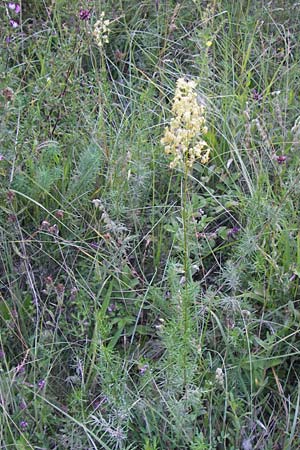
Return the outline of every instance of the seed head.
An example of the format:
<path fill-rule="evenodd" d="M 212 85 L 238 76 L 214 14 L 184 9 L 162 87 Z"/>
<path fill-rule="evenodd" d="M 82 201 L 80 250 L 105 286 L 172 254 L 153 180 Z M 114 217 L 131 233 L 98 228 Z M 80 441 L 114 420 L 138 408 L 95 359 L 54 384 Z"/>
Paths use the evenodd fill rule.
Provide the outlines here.
<path fill-rule="evenodd" d="M 221 386 L 225 385 L 224 384 L 224 374 L 222 368 L 217 368 L 216 370 L 215 379 L 217 383 Z"/>

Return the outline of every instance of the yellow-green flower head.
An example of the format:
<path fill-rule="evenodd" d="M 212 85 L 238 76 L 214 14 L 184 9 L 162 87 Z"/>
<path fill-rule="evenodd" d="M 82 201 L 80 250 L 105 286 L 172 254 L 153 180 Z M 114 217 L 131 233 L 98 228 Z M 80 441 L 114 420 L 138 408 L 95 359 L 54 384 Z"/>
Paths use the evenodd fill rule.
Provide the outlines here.
<path fill-rule="evenodd" d="M 164 136 L 161 141 L 165 148 L 165 152 L 173 156 L 173 160 L 170 164 L 171 169 L 177 166 L 185 166 L 192 167 L 195 160 L 199 159 L 203 165 L 208 162 L 209 158 L 210 150 L 206 142 L 200 137 L 207 133 L 206 121 L 204 116 L 205 110 L 204 106 L 199 104 L 196 91 L 196 82 L 192 80 L 186 80 L 183 78 L 179 78 L 176 84 L 176 88 L 172 108 L 172 118 L 169 125 L 165 130 Z"/>

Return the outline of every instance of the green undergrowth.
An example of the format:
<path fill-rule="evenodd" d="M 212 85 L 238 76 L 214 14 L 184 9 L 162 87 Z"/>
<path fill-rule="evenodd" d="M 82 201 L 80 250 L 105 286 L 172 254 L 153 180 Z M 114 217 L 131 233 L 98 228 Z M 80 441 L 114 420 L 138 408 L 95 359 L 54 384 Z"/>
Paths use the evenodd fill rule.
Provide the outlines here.
<path fill-rule="evenodd" d="M 20 2 L 21 12 L 13 2 L 2 2 L 0 104 L 1 113 L 0 188 L 0 449 L 26 449 L 223 450 L 291 450 L 299 448 L 300 365 L 299 328 L 300 307 L 299 156 L 299 4 L 294 1 L 155 1 L 46 1 Z M 207 165 L 196 162 L 191 170 L 173 169 L 160 141 L 169 122 L 176 81 L 182 77 L 197 80 L 198 101 L 205 106 L 208 133 L 204 137 L 212 152 Z M 97 44 L 92 28 L 103 12 L 109 23 L 108 43 Z"/>

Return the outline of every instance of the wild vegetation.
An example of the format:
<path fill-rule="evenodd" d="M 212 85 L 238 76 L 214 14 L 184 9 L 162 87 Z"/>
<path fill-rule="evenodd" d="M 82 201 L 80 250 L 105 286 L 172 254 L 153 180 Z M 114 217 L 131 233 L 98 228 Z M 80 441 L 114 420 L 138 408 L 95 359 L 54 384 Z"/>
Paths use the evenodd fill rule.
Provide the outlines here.
<path fill-rule="evenodd" d="M 0 449 L 89 450 L 93 449 L 156 450 L 291 450 L 300 448 L 300 353 L 299 328 L 300 306 L 300 232 L 299 227 L 300 189 L 299 137 L 300 133 L 299 59 L 300 3 L 294 0 L 182 0 L 74 0 L 1 2 L 0 155 Z"/>

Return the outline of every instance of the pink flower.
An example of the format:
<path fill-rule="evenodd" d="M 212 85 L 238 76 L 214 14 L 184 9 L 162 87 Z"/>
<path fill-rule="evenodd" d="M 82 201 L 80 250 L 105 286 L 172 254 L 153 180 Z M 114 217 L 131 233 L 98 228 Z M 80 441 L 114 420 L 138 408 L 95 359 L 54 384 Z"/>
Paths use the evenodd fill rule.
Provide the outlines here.
<path fill-rule="evenodd" d="M 17 3 L 9 2 L 8 4 L 8 8 L 14 11 L 18 14 L 19 14 L 21 10 L 21 6 Z"/>
<path fill-rule="evenodd" d="M 19 25 L 19 23 L 13 19 L 9 19 L 11 20 L 9 22 L 12 27 L 13 28 L 17 28 Z"/>
<path fill-rule="evenodd" d="M 139 368 L 140 374 L 143 375 L 144 375 L 149 368 L 149 365 L 148 364 L 144 364 L 143 366 Z"/>
<path fill-rule="evenodd" d="M 255 89 L 253 89 L 252 92 L 252 98 L 257 101 L 263 100 L 261 99 L 263 98 L 262 94 L 261 94 Z"/>
<path fill-rule="evenodd" d="M 87 20 L 89 19 L 91 15 L 89 10 L 81 9 L 79 13 L 79 18 L 82 20 Z"/>
<path fill-rule="evenodd" d="M 279 164 L 282 164 L 286 162 L 287 158 L 285 155 L 278 155 L 280 156 L 276 156 L 276 159 Z"/>

